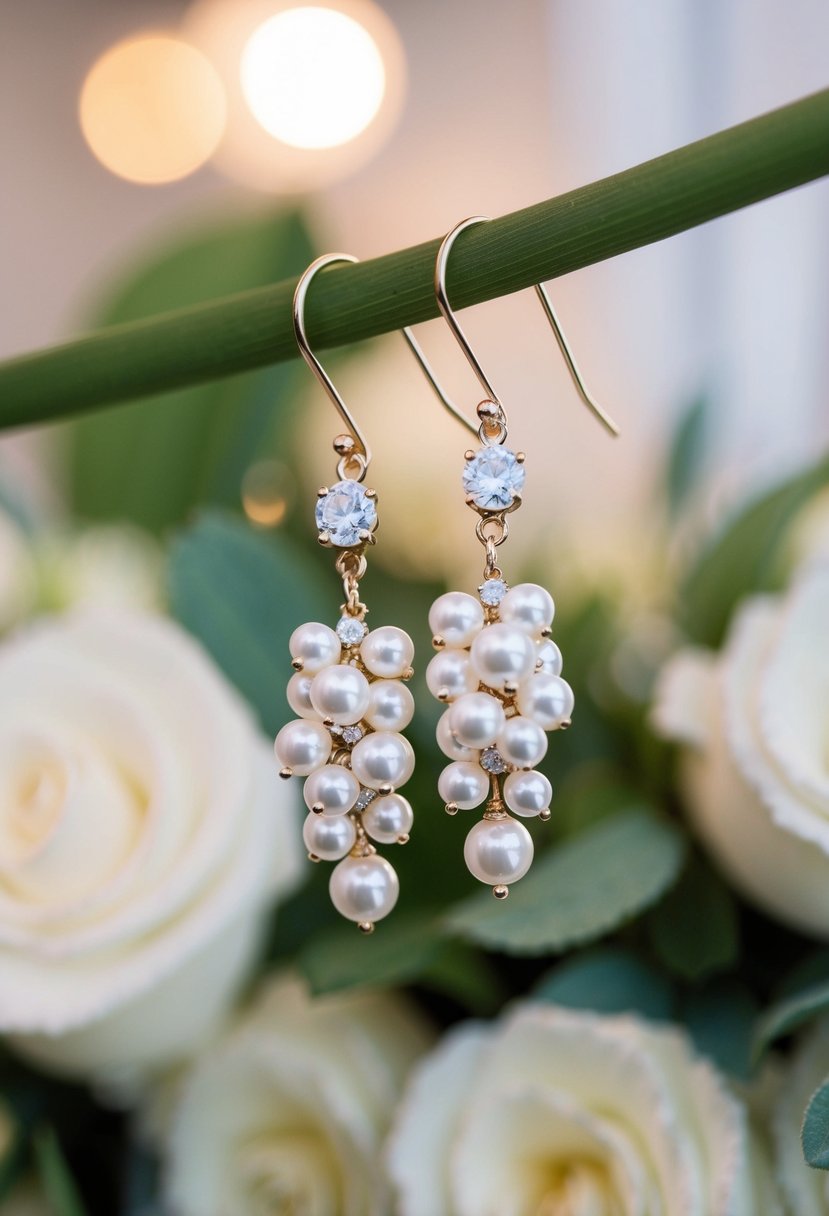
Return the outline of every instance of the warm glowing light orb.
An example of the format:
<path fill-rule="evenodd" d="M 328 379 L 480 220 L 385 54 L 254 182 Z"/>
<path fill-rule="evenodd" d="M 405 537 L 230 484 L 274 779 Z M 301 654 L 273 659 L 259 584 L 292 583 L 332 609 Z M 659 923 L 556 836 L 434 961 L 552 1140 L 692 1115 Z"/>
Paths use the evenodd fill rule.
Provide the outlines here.
<path fill-rule="evenodd" d="M 310 149 L 332 148 L 350 142 L 366 129 L 380 110 L 386 89 L 386 72 L 381 51 L 367 29 L 352 17 L 336 9 L 309 5 L 282 10 L 261 24 L 247 40 L 241 59 L 241 82 L 244 96 L 255 118 L 271 136 L 292 147 Z"/>
<path fill-rule="evenodd" d="M 93 154 L 111 172 L 129 181 L 146 184 L 158 184 L 178 180 L 193 172 L 210 158 L 223 136 L 226 118 L 226 103 L 223 85 L 211 63 L 198 49 L 179 39 L 163 34 L 144 34 L 116 43 L 97 60 L 88 73 L 80 95 L 79 114 L 82 132 Z"/>

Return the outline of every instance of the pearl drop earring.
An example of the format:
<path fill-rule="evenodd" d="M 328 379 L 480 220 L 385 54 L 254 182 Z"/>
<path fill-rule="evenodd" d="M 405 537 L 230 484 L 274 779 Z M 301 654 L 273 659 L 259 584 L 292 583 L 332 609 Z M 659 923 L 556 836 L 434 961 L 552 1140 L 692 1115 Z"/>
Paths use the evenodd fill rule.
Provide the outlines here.
<path fill-rule="evenodd" d="M 303 795 L 309 812 L 302 831 L 310 860 L 337 862 L 329 881 L 329 892 L 336 910 L 367 933 L 395 907 L 399 892 L 398 876 L 390 863 L 378 854 L 375 844 L 406 844 L 414 820 L 412 806 L 398 790 L 410 779 L 414 766 L 413 748 L 401 733 L 413 718 L 414 700 L 405 682 L 413 676 L 414 643 L 405 631 L 392 625 L 369 630 L 364 620 L 368 610 L 360 598 L 360 580 L 366 572 L 366 549 L 374 543 L 378 519 L 376 493 L 362 485 L 371 457 L 364 437 L 340 395 L 308 344 L 304 320 L 305 297 L 315 274 L 329 264 L 357 259 L 336 253 L 315 260 L 299 280 L 294 299 L 294 331 L 300 351 L 350 430 L 335 439 L 338 482 L 317 492 L 316 519 L 320 544 L 338 550 L 335 566 L 342 579 L 345 597 L 335 629 L 320 623 L 301 624 L 291 636 L 289 647 L 295 673 L 287 685 L 287 700 L 297 719 L 284 726 L 274 740 L 281 777 L 305 776 Z"/>
<path fill-rule="evenodd" d="M 547 776 L 535 769 L 547 752 L 547 733 L 569 727 L 574 705 L 573 691 L 562 677 L 562 655 L 550 636 L 555 610 L 552 596 L 542 587 L 528 582 L 509 587 L 498 564 L 497 551 L 509 534 L 509 515 L 520 506 L 525 479 L 524 454 L 507 449 L 507 414 L 473 351 L 449 303 L 446 288 L 446 265 L 456 237 L 471 225 L 486 221 L 486 217 L 472 217 L 454 227 L 440 245 L 435 266 L 435 290 L 439 308 L 487 395 L 477 408 L 477 426 L 446 396 L 418 347 L 409 340 L 433 389 L 447 409 L 478 437 L 480 448 L 466 451 L 462 480 L 466 503 L 480 516 L 475 531 L 487 555 L 477 597 L 457 590 L 441 595 L 433 604 L 428 617 L 436 653 L 427 667 L 426 682 L 433 695 L 447 707 L 437 725 L 437 744 L 450 762 L 439 776 L 438 789 L 450 815 L 487 804 L 482 819 L 473 826 L 465 840 L 464 857 L 472 876 L 491 886 L 497 899 L 507 898 L 510 884 L 526 875 L 534 855 L 533 839 L 520 819 L 550 820 L 552 788 Z M 619 433 L 614 423 L 589 395 L 544 288 L 536 289 L 581 398 L 613 435 Z"/>

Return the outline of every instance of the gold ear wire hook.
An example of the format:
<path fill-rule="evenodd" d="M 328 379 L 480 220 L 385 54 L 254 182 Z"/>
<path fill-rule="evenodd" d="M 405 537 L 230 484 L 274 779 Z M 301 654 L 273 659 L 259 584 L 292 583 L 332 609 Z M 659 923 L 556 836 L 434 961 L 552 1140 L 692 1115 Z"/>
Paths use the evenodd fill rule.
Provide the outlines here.
<path fill-rule="evenodd" d="M 305 303 L 308 291 L 315 275 L 326 266 L 338 263 L 356 263 L 359 259 L 349 254 L 331 253 L 319 257 L 310 264 L 298 281 L 293 298 L 293 326 L 295 338 L 301 354 L 337 409 L 357 447 L 348 457 L 360 464 L 360 481 L 365 474 L 371 459 L 371 452 L 366 439 L 353 414 L 310 346 L 305 326 Z M 404 327 L 402 333 L 431 386 L 443 405 L 463 423 L 477 434 L 477 428 L 465 418 L 460 410 L 445 393 L 410 327 Z"/>
<path fill-rule="evenodd" d="M 309 288 L 316 274 L 325 267 L 337 263 L 355 263 L 359 260 L 350 254 L 331 253 L 316 258 L 302 274 L 295 289 L 292 312 L 294 334 L 299 349 L 306 363 L 324 389 L 343 420 L 357 447 L 349 456 L 360 464 L 360 481 L 364 475 L 371 460 L 371 451 L 363 433 L 340 393 L 310 346 L 305 326 L 305 302 Z"/>
<path fill-rule="evenodd" d="M 502 403 L 480 363 L 449 302 L 446 284 L 446 274 L 449 256 L 455 240 L 460 233 L 476 224 L 490 221 L 488 216 L 472 216 L 460 222 L 444 237 L 436 257 L 434 280 L 436 298 L 440 310 L 488 398 L 503 410 Z M 544 286 L 537 283 L 535 289 L 557 341 L 560 350 L 580 398 L 607 430 L 614 436 L 619 435 L 619 429 L 613 420 L 592 396 L 587 388 Z M 417 345 L 413 349 L 433 387 L 444 405 L 472 431 L 477 434 L 478 427 L 449 400 L 437 384 Z"/>

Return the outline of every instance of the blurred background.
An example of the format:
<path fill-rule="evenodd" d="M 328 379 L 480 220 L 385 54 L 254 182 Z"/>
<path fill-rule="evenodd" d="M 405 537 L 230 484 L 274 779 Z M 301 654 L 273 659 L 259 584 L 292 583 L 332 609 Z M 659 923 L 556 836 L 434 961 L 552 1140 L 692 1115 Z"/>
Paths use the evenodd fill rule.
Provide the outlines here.
<path fill-rule="evenodd" d="M 342 248 L 364 258 L 436 236 L 468 213 L 501 214 L 596 179 L 805 94 L 824 84 L 829 14 L 820 0 L 794 0 L 783 8 L 767 0 L 647 0 L 625 7 L 608 0 L 517 0 L 507 4 L 456 0 L 349 0 L 322 10 L 275 0 L 131 0 L 115 5 L 99 0 L 4 0 L 0 64 L 6 107 L 0 130 L 2 262 L 5 284 L 0 350 L 3 357 L 57 341 L 101 323 L 246 287 L 297 270 L 313 249 Z M 827 438 L 828 183 L 824 182 L 556 282 L 553 297 L 594 391 L 623 424 L 623 439 L 610 442 L 578 405 L 531 293 L 475 309 L 469 328 L 511 412 L 516 443 L 543 433 L 552 476 L 530 480 L 516 545 L 559 547 L 575 520 L 595 563 L 616 561 L 652 492 L 653 473 L 678 416 L 700 397 L 710 405 L 709 501 L 718 504 L 797 465 Z M 405 560 L 418 566 L 415 542 L 407 553 L 408 502 L 396 487 L 411 483 L 411 441 L 428 429 L 438 453 L 417 475 L 453 485 L 463 434 L 440 416 L 399 342 L 389 337 L 343 368 L 344 385 L 375 446 L 375 481 L 385 497 L 384 527 L 397 533 Z M 45 507 L 59 507 L 80 474 L 65 433 L 52 430 L 2 440 L 2 462 Z M 226 241 L 165 295 L 159 283 L 130 301 L 123 293 L 155 258 L 221 231 Z M 89 443 L 117 442 L 113 410 L 89 431 L 79 513 L 95 516 L 92 464 L 123 485 L 123 470 Z M 311 482 L 328 468 L 334 417 L 315 394 L 303 438 Z M 437 322 L 422 334 L 454 392 L 473 405 L 476 393 Z M 174 522 L 179 508 L 144 517 L 125 492 L 121 511 L 155 527 Z M 268 220 L 295 216 L 303 231 L 274 238 Z M 157 483 L 165 477 L 160 446 L 143 452 Z M 224 491 L 241 499 L 241 464 Z M 268 494 L 268 468 L 256 471 L 253 485 Z M 447 553 L 461 536 L 449 525 Z M 299 393 L 296 381 L 273 389 Z M 247 216 L 254 236 L 240 236 Z"/>

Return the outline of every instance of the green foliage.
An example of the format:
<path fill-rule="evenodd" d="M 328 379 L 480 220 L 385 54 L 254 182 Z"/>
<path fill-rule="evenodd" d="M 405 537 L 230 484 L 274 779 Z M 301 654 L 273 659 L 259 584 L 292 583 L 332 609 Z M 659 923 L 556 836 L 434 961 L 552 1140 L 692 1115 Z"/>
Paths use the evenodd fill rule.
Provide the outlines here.
<path fill-rule="evenodd" d="M 117 410 L 91 416 L 74 423 L 68 434 L 71 499 L 76 512 L 89 519 L 125 518 L 157 532 L 182 521 L 197 504 L 237 506 L 242 476 L 252 460 L 274 450 L 273 415 L 279 407 L 281 427 L 286 426 L 285 403 L 296 388 L 299 364 L 289 363 L 135 402 Z M 203 301 L 261 286 L 300 272 L 312 257 L 310 240 L 301 217 L 293 211 L 222 223 L 178 241 L 129 276 L 92 321 L 102 327 L 145 318 Z"/>
<path fill-rule="evenodd" d="M 669 451 L 665 477 L 666 496 L 670 515 L 675 519 L 687 502 L 698 480 L 707 451 L 707 438 L 709 419 L 709 403 L 707 398 L 699 397 L 682 416 Z"/>
<path fill-rule="evenodd" d="M 648 924 L 652 944 L 659 959 L 671 972 L 685 979 L 698 980 L 727 969 L 735 963 L 739 950 L 739 923 L 735 899 L 724 883 L 708 864 L 699 857 L 694 857 L 685 868 L 677 884 L 649 915 Z"/>
<path fill-rule="evenodd" d="M 820 951 L 795 968 L 782 987 L 777 999 L 765 1010 L 756 1023 L 753 1040 L 753 1058 L 758 1059 L 772 1042 L 796 1029 L 819 1014 L 829 1010 L 829 951 Z"/>
<path fill-rule="evenodd" d="M 532 993 L 535 999 L 568 1007 L 609 1014 L 626 1013 L 636 1014 L 650 1020 L 665 1021 L 671 1018 L 675 1000 L 669 981 L 655 969 L 629 952 L 619 948 L 608 947 L 588 951 L 560 963 L 543 977 Z"/>
<path fill-rule="evenodd" d="M 594 940 L 618 927 L 656 901 L 675 881 L 684 856 L 684 839 L 674 827 L 644 808 L 630 808 L 568 840 L 537 860 L 529 874 L 512 889 L 506 905 L 494 900 L 488 890 L 457 905 L 446 918 L 449 929 L 468 939 L 508 954 L 535 955 L 558 951 Z"/>
<path fill-rule="evenodd" d="M 804 1158 L 811 1167 L 823 1170 L 829 1170 L 829 1080 L 826 1080 L 813 1094 L 806 1109 L 801 1134 L 801 1140 Z"/>
<path fill-rule="evenodd" d="M 450 996 L 466 1008 L 476 1013 L 493 1012 L 503 995 L 500 982 L 485 959 L 467 945 L 441 937 L 439 921 L 435 913 L 421 912 L 383 922 L 369 939 L 362 938 L 353 925 L 341 923 L 326 933 L 312 937 L 299 956 L 298 963 L 315 994 L 361 987 L 378 987 L 417 983 Z"/>
<path fill-rule="evenodd" d="M 812 496 L 829 484 L 829 459 L 825 459 L 745 507 L 704 550 L 686 573 L 678 592 L 678 607 L 680 622 L 692 641 L 715 647 L 721 643 L 731 614 L 737 602 L 745 595 L 777 589 L 781 584 L 783 543 L 794 518 Z"/>
<path fill-rule="evenodd" d="M 50 1127 L 39 1129 L 34 1138 L 34 1153 L 40 1180 L 54 1216 L 86 1216 L 86 1211 L 65 1160 L 55 1133 Z"/>
<path fill-rule="evenodd" d="M 170 549 L 169 592 L 173 614 L 200 641 L 257 712 L 264 726 L 273 734 L 290 716 L 283 689 L 290 673 L 288 642 L 291 632 L 303 619 L 326 619 L 326 593 L 314 570 L 307 568 L 286 538 L 260 535 L 242 520 L 216 513 L 207 513 L 174 539 Z"/>
<path fill-rule="evenodd" d="M 686 998 L 681 1011 L 682 1019 L 698 1051 L 709 1058 L 723 1071 L 741 1080 L 748 1080 L 751 1070 L 751 1031 L 756 1018 L 757 1006 L 747 987 L 735 980 L 723 980 L 702 990 L 693 992 Z"/>

